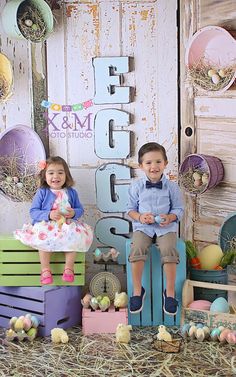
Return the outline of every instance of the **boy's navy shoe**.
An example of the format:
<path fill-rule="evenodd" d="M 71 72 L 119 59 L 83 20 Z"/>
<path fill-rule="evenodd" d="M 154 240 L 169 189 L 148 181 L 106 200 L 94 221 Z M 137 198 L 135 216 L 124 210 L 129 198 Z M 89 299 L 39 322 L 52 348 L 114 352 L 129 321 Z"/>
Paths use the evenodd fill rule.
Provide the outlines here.
<path fill-rule="evenodd" d="M 141 295 L 139 296 L 134 296 L 130 297 L 130 313 L 138 313 L 142 311 L 144 303 L 145 295 L 146 297 L 146 292 L 144 288 L 142 286 L 141 291 Z"/>
<path fill-rule="evenodd" d="M 164 303 L 163 304 L 163 309 L 166 314 L 175 316 L 178 310 L 178 302 L 175 298 L 171 297 L 167 297 L 166 294 L 166 289 L 163 294 Z"/>

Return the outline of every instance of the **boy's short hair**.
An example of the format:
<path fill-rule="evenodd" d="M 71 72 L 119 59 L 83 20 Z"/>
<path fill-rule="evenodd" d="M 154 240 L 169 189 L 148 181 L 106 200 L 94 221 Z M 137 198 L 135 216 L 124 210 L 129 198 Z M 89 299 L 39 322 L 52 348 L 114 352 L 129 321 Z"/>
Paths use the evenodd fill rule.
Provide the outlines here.
<path fill-rule="evenodd" d="M 145 154 L 149 152 L 156 151 L 161 152 L 165 161 L 169 160 L 167 158 L 167 157 L 165 148 L 161 145 L 155 142 L 150 142 L 145 144 L 139 149 L 138 156 L 138 163 L 140 164 L 142 163 L 142 159 L 144 155 Z"/>

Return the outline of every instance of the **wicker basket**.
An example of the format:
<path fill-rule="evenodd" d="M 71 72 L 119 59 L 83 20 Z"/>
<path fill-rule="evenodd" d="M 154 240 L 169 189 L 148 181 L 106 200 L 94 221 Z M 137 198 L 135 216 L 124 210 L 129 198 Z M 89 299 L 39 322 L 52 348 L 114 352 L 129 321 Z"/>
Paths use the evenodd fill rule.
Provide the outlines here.
<path fill-rule="evenodd" d="M 153 342 L 153 348 L 157 350 L 158 351 L 166 353 L 176 353 L 180 352 L 182 343 L 183 343 L 183 339 L 180 335 L 174 334 L 172 336 L 172 341 L 168 341 L 155 339 Z"/>

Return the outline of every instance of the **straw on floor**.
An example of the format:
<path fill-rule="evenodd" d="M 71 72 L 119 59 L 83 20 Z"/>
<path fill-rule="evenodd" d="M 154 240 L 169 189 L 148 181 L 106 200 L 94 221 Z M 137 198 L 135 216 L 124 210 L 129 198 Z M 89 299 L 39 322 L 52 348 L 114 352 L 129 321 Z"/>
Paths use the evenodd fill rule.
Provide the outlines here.
<path fill-rule="evenodd" d="M 188 340 L 184 342 L 180 353 L 165 353 L 157 351 L 152 347 L 153 337 L 158 333 L 156 328 L 134 328 L 131 334 L 131 344 L 125 345 L 116 343 L 115 336 L 110 334 L 102 335 L 83 336 L 79 326 L 68 330 L 69 344 L 52 344 L 50 338 L 37 338 L 31 343 L 27 341 L 6 343 L 3 339 L 3 329 L 0 330 L 0 376 L 31 377 L 82 377 L 86 376 L 93 377 L 97 376 L 122 377 L 138 376 L 187 377 L 200 377 L 204 376 L 227 377 L 235 376 L 236 368 L 235 346 L 225 345 L 211 341 L 200 342 Z"/>

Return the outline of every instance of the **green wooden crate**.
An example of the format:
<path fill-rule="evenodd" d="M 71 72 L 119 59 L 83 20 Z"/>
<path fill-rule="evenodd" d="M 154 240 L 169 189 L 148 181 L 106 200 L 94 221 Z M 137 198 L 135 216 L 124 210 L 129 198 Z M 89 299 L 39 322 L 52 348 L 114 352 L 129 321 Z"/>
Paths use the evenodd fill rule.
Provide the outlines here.
<path fill-rule="evenodd" d="M 40 286 L 40 264 L 38 251 L 22 244 L 20 241 L 16 240 L 13 236 L 7 235 L 0 235 L 0 286 Z M 57 252 L 52 254 L 51 259 L 51 269 L 53 276 L 54 282 L 52 285 L 58 286 L 73 285 L 83 286 L 85 282 L 85 253 L 81 252 L 77 253 L 74 269 L 75 275 L 75 279 L 73 283 L 67 283 L 62 280 L 62 275 L 64 268 L 65 260 L 65 256 L 63 252 Z"/>

